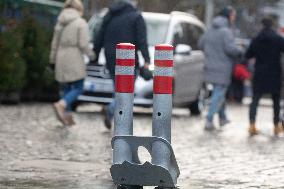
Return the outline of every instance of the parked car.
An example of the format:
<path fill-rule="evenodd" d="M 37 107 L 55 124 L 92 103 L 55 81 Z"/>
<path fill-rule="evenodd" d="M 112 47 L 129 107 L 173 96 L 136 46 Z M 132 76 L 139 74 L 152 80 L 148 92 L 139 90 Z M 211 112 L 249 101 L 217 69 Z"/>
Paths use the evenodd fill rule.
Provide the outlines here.
<path fill-rule="evenodd" d="M 143 15 L 147 26 L 149 50 L 151 58 L 150 70 L 154 71 L 154 47 L 158 44 L 170 44 L 174 46 L 174 87 L 173 102 L 174 106 L 188 107 L 193 115 L 200 114 L 202 104 L 205 96 L 205 92 L 203 86 L 203 74 L 204 56 L 202 51 L 198 50 L 198 41 L 204 31 L 204 24 L 195 16 L 187 13 L 179 12 L 173 12 L 169 14 L 154 13 L 144 12 Z M 99 103 L 109 103 L 112 99 L 112 94 L 114 90 L 112 81 L 110 78 L 108 70 L 105 67 L 105 58 L 102 50 L 99 59 L 98 65 L 94 66 L 88 66 L 87 71 L 87 77 L 84 84 L 84 93 L 79 97 L 78 101 L 83 101 Z M 135 95 L 134 104 L 138 106 L 151 107 L 153 102 L 152 100 L 153 94 L 153 79 L 147 81 L 140 76 L 137 77 L 135 84 Z M 89 20 L 89 23 L 91 32 L 96 34 L 102 21 L 103 14 L 94 16 Z M 143 59 L 140 53 L 140 65 L 145 64 L 141 61 Z"/>

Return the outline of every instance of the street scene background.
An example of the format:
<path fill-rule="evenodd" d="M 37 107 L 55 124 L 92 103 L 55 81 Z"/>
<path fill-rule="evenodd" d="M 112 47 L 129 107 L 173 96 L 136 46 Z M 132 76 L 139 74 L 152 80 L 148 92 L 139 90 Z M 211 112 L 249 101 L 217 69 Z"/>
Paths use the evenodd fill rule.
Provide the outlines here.
<path fill-rule="evenodd" d="M 50 66 L 49 57 L 54 28 L 59 14 L 62 9 L 64 1 L 38 0 L 0 0 L 0 7 L 0 123 L 0 189 L 94 189 L 111 189 L 116 187 L 113 182 L 110 173 L 112 158 L 111 140 L 114 130 L 106 128 L 103 115 L 103 104 L 88 102 L 76 104 L 73 115 L 77 124 L 71 127 L 63 126 L 56 118 L 52 104 L 60 98 L 60 85 L 55 79 L 55 72 Z M 248 113 L 252 95 L 251 82 L 247 81 L 242 84 L 241 89 L 232 87 L 229 91 L 226 98 L 228 102 L 227 111 L 230 123 L 225 126 L 210 132 L 204 130 L 205 121 L 210 97 L 203 99 L 202 106 L 197 113 L 188 107 L 174 107 L 172 118 L 172 143 L 181 173 L 178 183 L 179 188 L 190 189 L 208 188 L 233 189 L 243 188 L 248 189 L 260 188 L 267 189 L 279 189 L 284 188 L 284 138 L 282 133 L 276 138 L 273 133 L 273 113 L 271 100 L 265 96 L 261 101 L 258 111 L 257 125 L 259 129 L 259 135 L 252 137 L 248 134 L 249 118 Z M 251 0 L 247 1 L 229 0 L 157 0 L 149 1 L 139 0 L 138 9 L 142 12 L 164 13 L 169 14 L 173 11 L 180 11 L 195 15 L 204 25 L 205 30 L 209 29 L 215 16 L 225 5 L 232 5 L 236 10 L 237 15 L 234 27 L 235 38 L 244 45 L 248 45 L 261 29 L 261 18 L 265 15 L 270 14 L 277 24 L 277 32 L 282 36 L 284 31 L 284 17 L 283 13 L 284 1 L 278 0 Z M 138 107 L 134 108 L 134 135 L 149 136 L 152 130 L 152 107 Z M 83 17 L 88 21 L 114 2 L 110 0 L 83 0 L 85 9 Z M 143 162 L 151 161 L 150 154 L 144 149 L 140 149 L 139 154 Z"/>

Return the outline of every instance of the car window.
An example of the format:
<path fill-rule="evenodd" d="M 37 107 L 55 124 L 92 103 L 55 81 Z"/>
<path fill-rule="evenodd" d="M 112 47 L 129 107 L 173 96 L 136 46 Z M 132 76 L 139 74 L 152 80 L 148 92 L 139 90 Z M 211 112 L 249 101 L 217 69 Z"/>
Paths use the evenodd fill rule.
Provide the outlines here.
<path fill-rule="evenodd" d="M 155 46 L 155 45 L 164 43 L 168 31 L 169 21 L 168 19 L 164 20 L 165 19 L 151 18 L 147 18 L 146 16 L 145 20 L 147 29 L 147 33 L 148 43 L 150 46 Z"/>
<path fill-rule="evenodd" d="M 182 23 L 182 27 L 184 32 L 184 44 L 190 45 L 193 51 L 194 50 L 198 50 L 198 41 L 201 36 L 203 33 L 203 29 L 193 24 L 187 23 Z"/>
<path fill-rule="evenodd" d="M 149 17 L 144 17 L 147 29 L 147 37 L 149 46 L 156 46 L 154 45 L 165 43 L 166 38 L 168 30 L 170 19 L 170 18 Z M 89 28 L 92 41 L 95 35 L 96 36 L 98 33 L 101 27 L 103 20 L 104 16 L 107 14 L 108 10 L 106 9 L 99 14 L 93 16 L 89 21 Z"/>
<path fill-rule="evenodd" d="M 179 44 L 186 44 L 186 38 L 183 27 L 182 26 L 179 22 L 178 25 L 177 23 L 174 27 L 173 38 L 173 46 L 175 47 Z"/>
<path fill-rule="evenodd" d="M 92 42 L 93 40 L 98 33 L 101 28 L 103 22 L 104 16 L 108 13 L 108 9 L 104 9 L 98 14 L 96 14 L 92 16 L 88 23 L 89 27 L 89 31 L 91 40 Z"/>
<path fill-rule="evenodd" d="M 91 41 L 93 41 L 93 40 L 98 33 L 100 29 L 103 22 L 103 17 L 97 16 L 96 18 L 91 20 L 89 23 L 89 30 Z"/>
<path fill-rule="evenodd" d="M 192 39 L 192 48 L 193 50 L 197 50 L 199 49 L 198 46 L 198 42 L 203 33 L 203 29 L 198 26 L 194 25 L 191 25 L 190 23 L 189 34 Z"/>

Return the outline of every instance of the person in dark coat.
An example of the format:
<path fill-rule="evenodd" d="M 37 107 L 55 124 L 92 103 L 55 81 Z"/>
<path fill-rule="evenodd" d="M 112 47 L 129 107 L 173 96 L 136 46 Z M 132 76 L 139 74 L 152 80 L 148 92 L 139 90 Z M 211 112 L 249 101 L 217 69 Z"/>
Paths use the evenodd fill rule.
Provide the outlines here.
<path fill-rule="evenodd" d="M 250 108 L 249 116 L 250 120 L 249 133 L 252 136 L 258 133 L 255 125 L 257 109 L 260 98 L 265 94 L 271 94 L 273 102 L 274 114 L 274 133 L 276 136 L 280 133 L 282 128 L 279 124 L 280 101 L 281 79 L 281 53 L 284 52 L 284 39 L 279 35 L 276 32 L 273 28 L 273 18 L 267 17 L 262 20 L 263 28 L 261 32 L 252 41 L 249 48 L 246 53 L 246 56 L 248 59 L 255 58 L 256 62 L 255 65 L 253 81 L 253 99 Z"/>
<path fill-rule="evenodd" d="M 145 61 L 144 67 L 147 69 L 149 65 L 150 59 L 148 50 L 146 25 L 144 20 L 140 12 L 136 8 L 138 1 L 136 0 L 118 0 L 115 4 L 110 7 L 108 12 L 104 18 L 101 29 L 98 34 L 94 39 L 94 51 L 98 56 L 103 47 L 105 51 L 106 62 L 106 66 L 110 73 L 114 82 L 115 74 L 116 44 L 121 43 L 133 43 L 136 47 L 136 57 L 135 74 L 139 68 L 139 64 L 137 50 L 140 50 Z M 111 127 L 111 121 L 114 115 L 114 106 L 115 102 L 114 101 L 110 104 L 104 108 L 103 112 L 105 116 L 105 120 L 104 121 L 107 128 L 110 129 Z"/>

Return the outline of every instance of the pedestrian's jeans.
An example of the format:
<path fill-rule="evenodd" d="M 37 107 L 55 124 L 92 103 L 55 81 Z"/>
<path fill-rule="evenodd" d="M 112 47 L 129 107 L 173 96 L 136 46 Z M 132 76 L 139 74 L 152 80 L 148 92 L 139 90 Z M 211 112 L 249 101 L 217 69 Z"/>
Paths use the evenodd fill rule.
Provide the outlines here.
<path fill-rule="evenodd" d="M 83 89 L 84 79 L 83 79 L 72 82 L 66 83 L 61 83 L 61 100 L 62 98 L 65 102 L 66 104 L 66 110 L 67 112 L 71 112 L 72 110 L 72 104 L 77 100 L 78 96 L 82 93 Z"/>
<path fill-rule="evenodd" d="M 219 115 L 220 120 L 226 120 L 227 118 L 225 111 L 225 97 L 228 87 L 224 85 L 214 84 L 213 85 L 213 90 L 211 98 L 211 102 L 210 103 L 208 112 L 207 117 L 207 121 L 212 122 L 215 114 L 218 113 Z"/>

